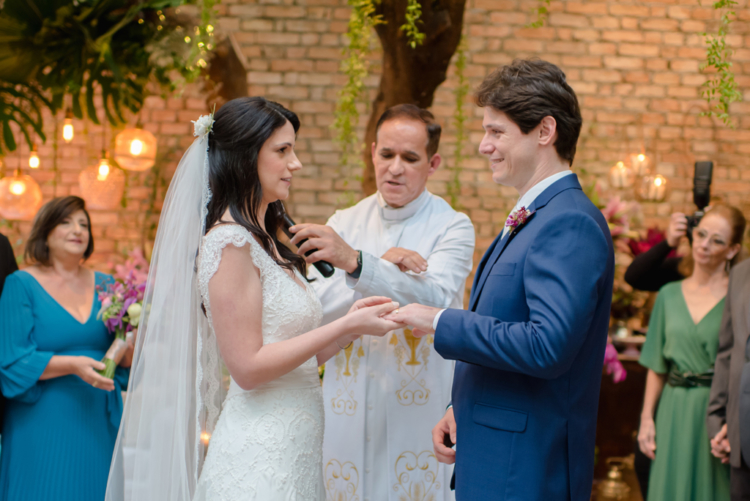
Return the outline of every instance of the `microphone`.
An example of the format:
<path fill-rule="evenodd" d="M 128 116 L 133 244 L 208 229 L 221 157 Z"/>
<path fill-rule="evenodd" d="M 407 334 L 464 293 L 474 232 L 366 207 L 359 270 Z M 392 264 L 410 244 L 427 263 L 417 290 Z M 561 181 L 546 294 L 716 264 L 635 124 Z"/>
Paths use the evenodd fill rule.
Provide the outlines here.
<path fill-rule="evenodd" d="M 280 214 L 283 220 L 282 229 L 289 239 L 295 235 L 289 231 L 289 227 L 296 225 L 295 223 L 284 210 L 283 204 L 280 204 Z M 335 269 L 328 261 L 318 261 L 313 264 L 323 277 L 329 278 L 335 273 Z M 317 251 L 319 249 L 313 249 L 305 253 L 306 257 Z M 298 248 L 308 240 L 304 239 L 295 246 Z"/>

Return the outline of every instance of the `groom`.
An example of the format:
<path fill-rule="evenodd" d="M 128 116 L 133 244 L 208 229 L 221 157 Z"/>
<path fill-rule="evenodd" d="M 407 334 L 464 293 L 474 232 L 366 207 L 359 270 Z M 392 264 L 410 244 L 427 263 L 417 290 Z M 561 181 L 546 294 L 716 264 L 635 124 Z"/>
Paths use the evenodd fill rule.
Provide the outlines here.
<path fill-rule="evenodd" d="M 487 76 L 477 92 L 477 104 L 484 108 L 484 137 L 478 150 L 489 158 L 494 182 L 516 188 L 520 197 L 501 234 L 496 238 L 478 265 L 468 311 L 409 304 L 387 318 L 413 326 L 416 336 L 434 332 L 435 350 L 446 359 L 457 360 L 451 406 L 433 431 L 434 450 L 440 462 L 456 463 L 454 477 L 457 500 L 588 500 L 591 496 L 597 407 L 613 283 L 614 259 L 611 237 L 602 213 L 588 200 L 571 168 L 582 121 L 576 96 L 559 67 L 544 61 L 517 60 Z M 457 444 L 456 451 L 443 444 L 448 439 Z"/>

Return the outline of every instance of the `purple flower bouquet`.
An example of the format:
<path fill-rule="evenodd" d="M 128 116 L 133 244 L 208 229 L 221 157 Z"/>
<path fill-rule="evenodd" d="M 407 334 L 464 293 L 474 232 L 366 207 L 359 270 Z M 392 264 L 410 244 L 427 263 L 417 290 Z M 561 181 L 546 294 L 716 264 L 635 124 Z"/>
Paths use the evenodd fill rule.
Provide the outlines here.
<path fill-rule="evenodd" d="M 99 373 L 105 377 L 113 379 L 117 365 L 121 362 L 128 348 L 128 338 L 138 326 L 142 309 L 142 305 L 148 273 L 148 263 L 140 251 L 136 249 L 124 265 L 116 266 L 115 283 L 107 284 L 106 288 L 99 288 L 99 300 L 103 304 L 96 318 L 103 320 L 108 331 L 114 335 L 113 342 L 102 360 L 106 367 Z"/>

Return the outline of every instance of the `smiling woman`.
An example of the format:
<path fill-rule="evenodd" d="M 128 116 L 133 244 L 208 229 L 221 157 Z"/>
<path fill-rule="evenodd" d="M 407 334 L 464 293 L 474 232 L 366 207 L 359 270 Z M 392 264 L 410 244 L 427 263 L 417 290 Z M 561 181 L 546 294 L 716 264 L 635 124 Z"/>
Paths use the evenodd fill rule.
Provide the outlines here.
<path fill-rule="evenodd" d="M 82 264 L 95 250 L 89 216 L 82 198 L 71 196 L 51 200 L 38 213 L 24 253 L 29 266 L 8 276 L 0 300 L 0 390 L 8 398 L 2 431 L 3 449 L 0 461 L 0 482 L 3 501 L 56 499 L 63 500 L 101 500 L 105 491 L 109 465 L 122 412 L 121 390 L 127 385 L 128 369 L 118 367 L 114 381 L 96 373 L 105 366 L 100 362 L 111 342 L 107 329 L 95 316 L 101 305 L 95 289 L 113 280 L 109 275 L 93 272 Z M 133 348 L 121 364 L 129 367 Z"/>

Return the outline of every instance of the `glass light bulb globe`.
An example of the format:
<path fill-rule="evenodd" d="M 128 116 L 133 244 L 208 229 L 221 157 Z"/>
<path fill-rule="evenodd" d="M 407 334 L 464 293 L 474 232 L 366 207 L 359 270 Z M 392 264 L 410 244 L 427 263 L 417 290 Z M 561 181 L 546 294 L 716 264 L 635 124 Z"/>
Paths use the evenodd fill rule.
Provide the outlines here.
<path fill-rule="evenodd" d="M 63 128 L 63 138 L 68 144 L 72 141 L 74 137 L 74 128 L 71 119 L 66 119 Z"/>
<path fill-rule="evenodd" d="M 29 167 L 33 169 L 39 168 L 40 164 L 40 160 L 37 153 L 33 151 L 30 155 L 29 160 Z"/>
<path fill-rule="evenodd" d="M 21 195 L 26 191 L 26 187 L 24 183 L 19 181 L 15 181 L 10 184 L 9 190 L 12 194 L 17 195 Z"/>
<path fill-rule="evenodd" d="M 102 181 L 106 180 L 110 172 L 110 167 L 106 159 L 102 159 L 99 165 L 98 169 L 97 180 Z"/>
<path fill-rule="evenodd" d="M 143 142 L 138 139 L 134 139 L 131 143 L 130 148 L 130 152 L 132 155 L 137 156 L 141 154 L 143 150 Z"/>

